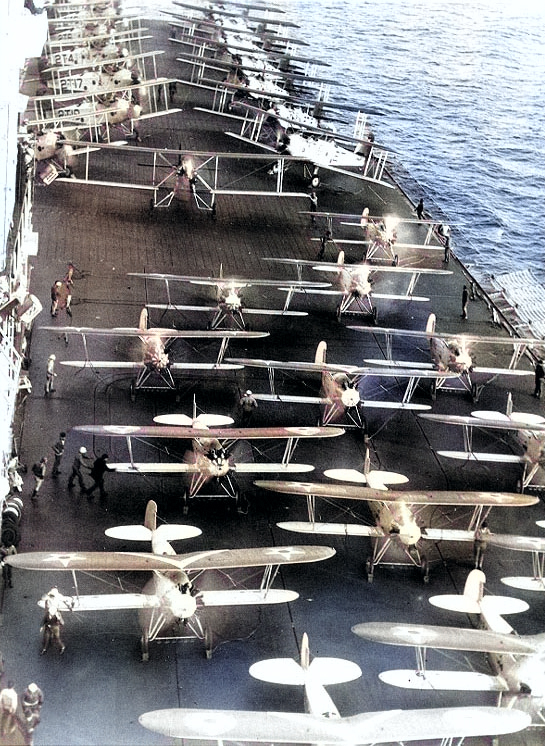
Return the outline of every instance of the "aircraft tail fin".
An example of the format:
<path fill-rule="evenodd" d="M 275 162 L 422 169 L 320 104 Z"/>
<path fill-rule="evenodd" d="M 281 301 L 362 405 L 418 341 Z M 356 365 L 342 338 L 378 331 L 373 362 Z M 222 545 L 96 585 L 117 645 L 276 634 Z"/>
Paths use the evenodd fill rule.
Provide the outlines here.
<path fill-rule="evenodd" d="M 147 503 L 145 514 L 144 526 L 152 532 L 156 530 L 157 526 L 156 519 L 157 521 L 157 505 L 155 501 L 151 500 Z"/>
<path fill-rule="evenodd" d="M 426 333 L 431 335 L 435 332 L 436 324 L 436 318 L 435 314 L 431 313 L 428 318 L 426 326 Z"/>
<path fill-rule="evenodd" d="M 318 364 L 326 363 L 327 344 L 325 341 L 320 341 L 317 347 L 315 355 L 315 363 Z"/>
<path fill-rule="evenodd" d="M 149 327 L 149 322 L 148 311 L 146 307 L 144 307 L 141 312 L 140 314 L 139 321 L 139 330 L 146 331 Z"/>

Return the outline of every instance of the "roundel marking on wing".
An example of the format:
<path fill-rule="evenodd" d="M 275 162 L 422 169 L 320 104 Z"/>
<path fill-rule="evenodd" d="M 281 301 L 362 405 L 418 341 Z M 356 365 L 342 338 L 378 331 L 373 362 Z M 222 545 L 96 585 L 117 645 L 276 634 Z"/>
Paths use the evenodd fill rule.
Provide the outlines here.
<path fill-rule="evenodd" d="M 188 715 L 186 719 L 186 725 L 198 732 L 205 733 L 210 736 L 222 734 L 231 730 L 236 723 L 236 717 L 223 713 L 222 714 L 210 713 L 208 714 L 203 711 L 202 712 Z"/>
<path fill-rule="evenodd" d="M 109 432 L 117 434 L 125 435 L 133 433 L 139 430 L 141 428 L 138 426 L 126 426 L 108 425 L 103 428 L 105 432 Z"/>
<path fill-rule="evenodd" d="M 290 560 L 294 557 L 304 556 L 305 553 L 303 549 L 296 547 L 285 547 L 281 548 L 272 548 L 267 550 L 265 554 L 278 557 L 284 559 Z"/>
<path fill-rule="evenodd" d="M 393 636 L 402 638 L 404 640 L 410 639 L 414 645 L 422 644 L 422 642 L 429 643 L 430 639 L 436 635 L 429 629 L 418 627 L 413 627 L 397 626 L 391 630 Z"/>
<path fill-rule="evenodd" d="M 294 434 L 305 435 L 309 436 L 310 435 L 320 434 L 320 428 L 312 427 L 286 427 L 286 431 Z"/>

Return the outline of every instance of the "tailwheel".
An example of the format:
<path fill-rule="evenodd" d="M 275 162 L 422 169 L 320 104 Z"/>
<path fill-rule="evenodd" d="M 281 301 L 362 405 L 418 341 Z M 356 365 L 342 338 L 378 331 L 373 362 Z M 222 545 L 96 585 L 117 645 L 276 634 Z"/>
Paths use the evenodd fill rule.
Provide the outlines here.
<path fill-rule="evenodd" d="M 432 380 L 430 388 L 430 396 L 432 401 L 435 401 L 437 397 L 437 382 L 436 380 Z"/>
<path fill-rule="evenodd" d="M 479 398 L 479 389 L 476 383 L 472 383 L 471 386 L 471 394 L 472 402 L 474 403 L 478 402 Z"/>
<path fill-rule="evenodd" d="M 211 629 L 206 625 L 204 635 L 205 653 L 206 659 L 209 660 L 212 658 L 213 650 L 213 635 Z"/>
<path fill-rule="evenodd" d="M 420 562 L 420 569 L 422 577 L 424 583 L 429 583 L 429 563 L 426 557 L 422 556 Z"/>
<path fill-rule="evenodd" d="M 366 568 L 368 584 L 373 582 L 374 572 L 373 560 L 372 557 L 369 557 L 366 562 Z"/>
<path fill-rule="evenodd" d="M 149 639 L 148 632 L 144 631 L 141 638 L 142 661 L 146 662 L 149 661 Z"/>

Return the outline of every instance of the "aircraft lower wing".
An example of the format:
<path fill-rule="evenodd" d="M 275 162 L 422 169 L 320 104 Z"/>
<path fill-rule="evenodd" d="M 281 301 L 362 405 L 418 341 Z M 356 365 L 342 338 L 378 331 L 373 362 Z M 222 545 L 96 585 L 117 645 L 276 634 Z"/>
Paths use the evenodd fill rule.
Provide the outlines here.
<path fill-rule="evenodd" d="M 482 691 L 501 692 L 508 691 L 509 687 L 502 677 L 489 675 L 470 671 L 440 671 L 390 670 L 379 673 L 379 679 L 385 683 L 398 687 L 428 691 Z"/>
<path fill-rule="evenodd" d="M 189 305 L 149 303 L 145 307 L 160 310 L 182 311 L 181 312 L 189 311 L 198 312 L 217 312 L 218 306 L 205 306 Z M 308 316 L 308 312 L 274 309 L 261 309 L 249 308 L 244 306 L 239 310 L 246 315 L 267 315 L 282 316 L 301 317 Z"/>
<path fill-rule="evenodd" d="M 526 463 L 527 459 L 523 456 L 519 456 L 514 454 L 505 454 L 489 453 L 466 451 L 456 451 L 443 450 L 435 452 L 439 455 L 448 458 L 465 461 L 469 461 L 485 463 L 522 464 Z"/>
<path fill-rule="evenodd" d="M 488 506 L 521 507 L 536 504 L 540 499 L 536 496 L 514 493 L 482 492 L 431 491 L 427 492 L 380 490 L 345 484 L 312 483 L 285 481 L 255 481 L 255 485 L 261 488 L 285 494 L 358 500 L 375 501 L 385 503 L 402 503 L 414 505 Z"/>
<path fill-rule="evenodd" d="M 276 394 L 254 394 L 253 395 L 255 399 L 277 403 L 294 403 L 305 404 L 332 405 L 331 399 L 322 397 L 318 397 Z M 424 411 L 432 408 L 428 405 L 423 405 L 410 402 L 401 402 L 370 400 L 361 400 L 361 404 L 367 408 L 394 409 L 402 409 L 416 411 Z"/>
<path fill-rule="evenodd" d="M 160 602 L 157 596 L 140 593 L 113 593 L 111 594 L 67 596 L 63 596 L 59 603 L 59 610 L 62 612 L 78 612 L 95 611 L 152 608 L 160 608 Z M 39 602 L 40 607 L 44 605 L 43 602 Z"/>
<path fill-rule="evenodd" d="M 531 637 L 518 637 L 514 635 L 497 633 L 486 630 L 428 625 L 406 624 L 400 624 L 384 622 L 359 623 L 351 628 L 354 633 L 365 640 L 386 644 L 415 647 L 428 647 L 442 649 L 517 655 L 531 655 L 539 650 L 539 643 Z"/>
<path fill-rule="evenodd" d="M 108 361 L 88 361 L 61 361 L 61 365 L 83 369 L 83 368 L 106 369 L 133 370 L 142 370 L 146 366 L 140 362 Z M 215 370 L 221 370 L 225 371 L 240 370 L 243 366 L 234 364 L 218 363 L 172 363 L 167 368 L 172 371 L 192 371 Z"/>
<path fill-rule="evenodd" d="M 269 743 L 318 743 L 342 746 L 349 744 L 368 745 L 393 742 L 402 742 L 502 734 L 522 730 L 530 724 L 530 717 L 521 711 L 489 707 L 456 707 L 419 710 L 398 710 L 364 713 L 345 718 L 326 718 L 311 714 L 222 710 L 182 709 L 159 710 L 142 714 L 138 720 L 143 727 L 171 738 L 217 741 Z"/>
<path fill-rule="evenodd" d="M 226 338 L 231 339 L 255 339 L 269 336 L 269 332 L 260 332 L 229 330 L 178 330 L 170 328 L 152 328 L 145 329 L 130 327 L 104 328 L 62 326 L 43 326 L 39 329 L 65 334 L 79 334 L 83 336 L 122 336 L 147 337 L 158 337 L 172 339 L 215 339 L 222 340 Z"/>
<path fill-rule="evenodd" d="M 208 607 L 254 605 L 277 604 L 293 602 L 299 598 L 299 594 L 292 591 L 280 589 L 269 589 L 266 591 L 257 589 L 253 590 L 245 589 L 235 589 L 233 590 L 201 591 L 198 597 L 204 607 Z"/>
<path fill-rule="evenodd" d="M 22 553 L 9 557 L 9 564 L 16 568 L 45 571 L 143 571 L 198 570 L 221 569 L 315 562 L 330 558 L 335 554 L 335 549 L 327 547 L 304 545 L 238 549 L 208 550 L 180 555 L 157 555 L 149 553 L 127 552 L 74 552 L 70 553 L 40 552 Z"/>
<path fill-rule="evenodd" d="M 125 473 L 160 474 L 190 474 L 203 473 L 203 468 L 196 464 L 180 462 L 170 463 L 152 462 L 119 462 L 108 465 L 114 472 Z M 314 471 L 314 465 L 291 463 L 266 463 L 252 462 L 250 463 L 239 463 L 232 465 L 231 470 L 239 474 L 282 473 L 302 473 Z"/>
<path fill-rule="evenodd" d="M 357 524 L 325 523 L 298 521 L 276 523 L 278 527 L 288 531 L 321 535 L 354 536 L 374 537 L 375 538 L 384 537 L 384 533 L 380 528 L 373 526 L 368 526 Z"/>

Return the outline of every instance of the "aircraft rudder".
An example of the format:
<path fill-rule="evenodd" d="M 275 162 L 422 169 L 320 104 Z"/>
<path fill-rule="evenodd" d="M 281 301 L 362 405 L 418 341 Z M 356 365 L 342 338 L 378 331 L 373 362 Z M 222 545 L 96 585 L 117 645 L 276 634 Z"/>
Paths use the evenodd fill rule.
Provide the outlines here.
<path fill-rule="evenodd" d="M 320 341 L 317 347 L 315 357 L 315 364 L 321 364 L 326 362 L 327 347 L 327 343 L 324 341 Z"/>
<path fill-rule="evenodd" d="M 157 505 L 155 501 L 151 500 L 147 503 L 145 515 L 144 526 L 153 532 L 156 530 L 157 524 Z"/>

